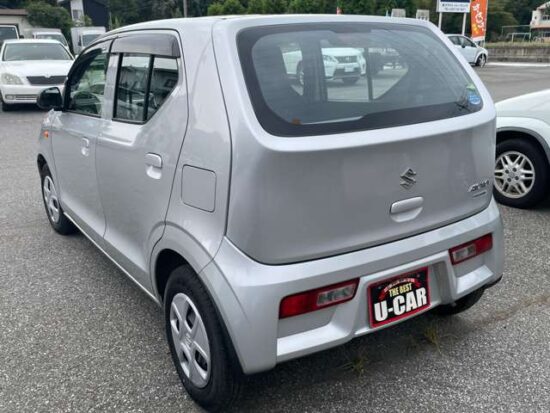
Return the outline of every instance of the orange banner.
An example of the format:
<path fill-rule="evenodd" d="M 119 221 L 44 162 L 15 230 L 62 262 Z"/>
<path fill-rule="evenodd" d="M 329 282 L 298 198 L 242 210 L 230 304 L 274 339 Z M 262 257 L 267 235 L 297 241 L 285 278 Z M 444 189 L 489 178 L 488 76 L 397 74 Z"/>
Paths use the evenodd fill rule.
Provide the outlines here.
<path fill-rule="evenodd" d="M 487 28 L 487 20 L 488 4 L 488 0 L 472 0 L 471 5 L 471 36 L 474 41 L 484 41 L 486 36 Z"/>

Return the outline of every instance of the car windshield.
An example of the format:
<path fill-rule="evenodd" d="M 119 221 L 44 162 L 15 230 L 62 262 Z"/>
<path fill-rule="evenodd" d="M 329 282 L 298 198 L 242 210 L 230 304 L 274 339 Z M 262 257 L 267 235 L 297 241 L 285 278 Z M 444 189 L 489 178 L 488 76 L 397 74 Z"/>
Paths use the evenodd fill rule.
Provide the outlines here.
<path fill-rule="evenodd" d="M 0 27 L 0 43 L 5 40 L 12 39 L 16 39 L 18 38 L 17 33 L 17 31 L 15 27 Z"/>
<path fill-rule="evenodd" d="M 64 47 L 60 44 L 54 43 L 21 43 L 17 44 L 9 44 L 5 46 L 3 60 L 6 61 L 16 61 L 39 60 L 72 60 L 71 57 Z"/>
<path fill-rule="evenodd" d="M 36 37 L 38 39 L 45 39 L 56 40 L 63 44 L 63 45 L 67 46 L 67 42 L 62 34 L 54 33 L 43 33 L 41 34 L 37 34 Z"/>
<path fill-rule="evenodd" d="M 87 46 L 92 43 L 95 39 L 99 37 L 101 35 L 96 33 L 97 34 L 86 34 L 82 35 L 82 44 L 83 46 Z"/>
<path fill-rule="evenodd" d="M 465 115 L 480 110 L 482 106 L 481 98 L 472 81 L 457 59 L 439 38 L 428 29 L 409 25 L 354 23 L 320 23 L 315 25 L 287 25 L 253 28 L 242 31 L 238 37 L 239 54 L 250 97 L 258 120 L 267 131 L 278 136 L 301 136 L 383 128 L 431 121 Z"/>

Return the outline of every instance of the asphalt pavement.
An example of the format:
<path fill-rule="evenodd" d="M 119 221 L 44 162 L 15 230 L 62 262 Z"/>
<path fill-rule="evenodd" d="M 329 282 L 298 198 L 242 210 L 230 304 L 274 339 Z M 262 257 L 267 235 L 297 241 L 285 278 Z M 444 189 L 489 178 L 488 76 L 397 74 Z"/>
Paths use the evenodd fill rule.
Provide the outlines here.
<path fill-rule="evenodd" d="M 199 410 L 185 393 L 173 368 L 164 335 L 161 311 L 82 235 L 60 237 L 49 227 L 41 201 L 39 180 L 35 162 L 38 130 L 43 113 L 34 108 L 0 114 L 0 412 L 194 412 Z M 550 205 L 550 200 L 538 209 L 526 211 L 501 208 L 505 224 L 506 266 L 503 282 L 487 292 L 480 303 L 469 311 L 453 318 L 441 318 L 428 314 L 375 334 L 359 338 L 344 346 L 281 365 L 269 372 L 249 377 L 243 398 L 234 411 L 298 412 L 547 412 L 550 405 Z M 488 67 L 479 72 L 496 100 L 550 87 L 550 68 Z"/>

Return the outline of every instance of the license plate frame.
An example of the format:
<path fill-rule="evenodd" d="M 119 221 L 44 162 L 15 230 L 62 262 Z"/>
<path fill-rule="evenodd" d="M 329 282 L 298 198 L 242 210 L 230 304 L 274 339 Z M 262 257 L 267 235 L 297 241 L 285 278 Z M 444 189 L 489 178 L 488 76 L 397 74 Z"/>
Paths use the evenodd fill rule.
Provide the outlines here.
<path fill-rule="evenodd" d="M 430 273 L 428 267 L 423 267 L 412 271 L 371 283 L 367 289 L 367 297 L 368 315 L 369 323 L 371 328 L 376 328 L 411 317 L 418 313 L 427 309 L 431 306 L 430 287 Z M 397 297 L 403 297 L 403 299 L 398 299 L 399 303 L 395 301 Z M 404 307 L 406 308 L 402 313 L 400 310 Z M 395 311 L 396 304 L 399 311 Z M 375 306 L 379 304 L 378 308 Z"/>

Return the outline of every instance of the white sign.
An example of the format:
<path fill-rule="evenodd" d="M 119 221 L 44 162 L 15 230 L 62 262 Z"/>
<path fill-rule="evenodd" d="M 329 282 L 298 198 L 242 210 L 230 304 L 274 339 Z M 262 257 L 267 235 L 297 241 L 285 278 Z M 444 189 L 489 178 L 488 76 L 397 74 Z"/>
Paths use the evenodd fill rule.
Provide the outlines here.
<path fill-rule="evenodd" d="M 437 8 L 437 12 L 444 13 L 470 13 L 470 6 L 471 0 L 438 0 Z"/>

